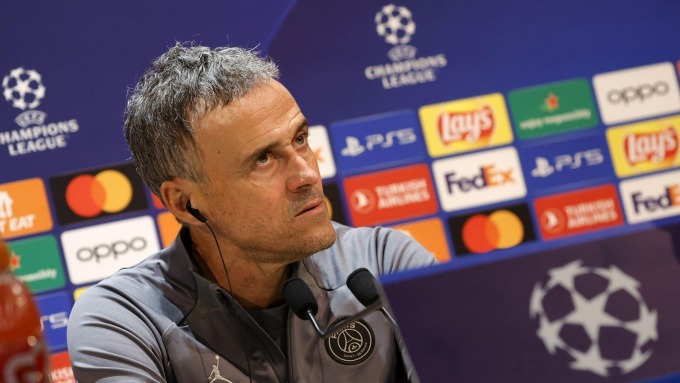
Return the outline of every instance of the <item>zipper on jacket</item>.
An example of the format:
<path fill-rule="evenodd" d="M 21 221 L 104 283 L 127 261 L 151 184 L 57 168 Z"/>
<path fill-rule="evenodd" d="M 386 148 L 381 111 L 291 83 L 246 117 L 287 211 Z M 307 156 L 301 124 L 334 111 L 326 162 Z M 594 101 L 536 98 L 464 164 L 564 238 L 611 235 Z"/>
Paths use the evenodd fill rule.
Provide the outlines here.
<path fill-rule="evenodd" d="M 286 376 L 286 381 L 283 383 L 293 382 L 293 366 L 292 359 L 293 361 L 292 339 L 291 335 L 292 321 L 293 319 L 291 310 L 289 308 L 288 313 L 287 329 L 286 336 L 288 337 L 287 342 L 288 354 L 286 358 L 288 366 Z"/>

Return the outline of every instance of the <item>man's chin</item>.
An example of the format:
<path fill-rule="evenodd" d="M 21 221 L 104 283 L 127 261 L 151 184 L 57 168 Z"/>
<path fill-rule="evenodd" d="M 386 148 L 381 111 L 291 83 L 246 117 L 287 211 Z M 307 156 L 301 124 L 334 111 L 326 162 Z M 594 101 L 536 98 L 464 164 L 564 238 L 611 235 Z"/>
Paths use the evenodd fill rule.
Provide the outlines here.
<path fill-rule="evenodd" d="M 312 256 L 311 255 L 326 249 L 330 248 L 335 243 L 336 239 L 336 234 L 335 230 L 328 220 L 328 223 L 320 226 L 316 227 L 313 233 L 311 233 L 306 242 L 309 245 L 307 251 L 308 255 Z"/>

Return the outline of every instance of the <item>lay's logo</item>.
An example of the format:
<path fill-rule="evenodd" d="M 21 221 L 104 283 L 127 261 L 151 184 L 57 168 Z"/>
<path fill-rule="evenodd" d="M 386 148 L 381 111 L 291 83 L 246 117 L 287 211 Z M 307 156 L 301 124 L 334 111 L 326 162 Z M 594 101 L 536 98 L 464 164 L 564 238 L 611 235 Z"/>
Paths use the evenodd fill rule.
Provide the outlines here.
<path fill-rule="evenodd" d="M 616 174 L 621 178 L 629 177 L 634 175 L 664 170 L 680 165 L 680 158 L 678 154 L 680 121 L 680 116 L 649 121 L 608 129 L 606 134 Z"/>
<path fill-rule="evenodd" d="M 513 135 L 503 95 L 498 93 L 488 95 L 424 106 L 419 109 L 419 115 L 428 151 L 431 157 L 439 157 L 507 144 L 513 142 Z"/>
<path fill-rule="evenodd" d="M 492 109 L 488 106 L 484 106 L 479 109 L 472 111 L 442 113 L 438 121 L 439 133 L 443 142 L 448 145 L 457 142 L 467 142 L 471 143 L 478 142 L 488 143 L 491 137 L 494 127 L 494 117 Z"/>
<path fill-rule="evenodd" d="M 632 167 L 642 163 L 665 164 L 668 166 L 676 156 L 678 147 L 678 135 L 673 128 L 669 127 L 665 129 L 657 132 L 637 133 L 627 134 L 624 139 L 625 151 L 628 162 Z"/>

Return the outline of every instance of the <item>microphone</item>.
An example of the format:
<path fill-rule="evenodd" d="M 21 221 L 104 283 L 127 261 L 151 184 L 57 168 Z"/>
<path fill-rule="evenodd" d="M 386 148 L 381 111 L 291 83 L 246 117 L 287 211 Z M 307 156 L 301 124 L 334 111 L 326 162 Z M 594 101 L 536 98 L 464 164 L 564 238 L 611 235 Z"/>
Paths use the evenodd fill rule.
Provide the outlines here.
<path fill-rule="evenodd" d="M 367 307 L 372 304 L 380 301 L 380 296 L 377 289 L 378 281 L 366 268 L 360 268 L 350 274 L 347 279 L 347 285 L 352 293 L 363 305 Z M 383 305 L 379 309 L 387 319 L 391 322 L 393 326 L 397 326 L 396 322 Z"/>
<path fill-rule="evenodd" d="M 350 290 L 366 308 L 349 317 L 337 322 L 323 331 L 314 317 L 319 308 L 317 302 L 307 284 L 299 278 L 292 278 L 286 281 L 283 286 L 283 294 L 291 309 L 295 315 L 304 320 L 309 320 L 312 324 L 316 332 L 321 338 L 325 339 L 350 324 L 379 309 L 383 310 L 375 284 L 375 279 L 369 271 L 365 269 L 360 269 L 353 272 L 348 278 L 347 283 Z M 394 324 L 392 317 L 383 311 L 383 314 Z"/>

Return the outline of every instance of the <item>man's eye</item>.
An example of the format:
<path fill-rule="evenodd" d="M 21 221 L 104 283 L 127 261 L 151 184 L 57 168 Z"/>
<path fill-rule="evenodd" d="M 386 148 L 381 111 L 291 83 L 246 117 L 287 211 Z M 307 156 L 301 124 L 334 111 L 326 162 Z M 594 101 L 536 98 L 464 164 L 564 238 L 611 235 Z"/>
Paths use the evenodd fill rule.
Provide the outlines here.
<path fill-rule="evenodd" d="M 271 157 L 271 154 L 269 153 L 263 153 L 257 158 L 256 163 L 259 165 L 264 165 L 268 163 Z"/>
<path fill-rule="evenodd" d="M 304 133 L 299 135 L 298 135 L 295 140 L 296 144 L 299 146 L 303 146 L 307 143 L 308 135 L 309 134 Z"/>

